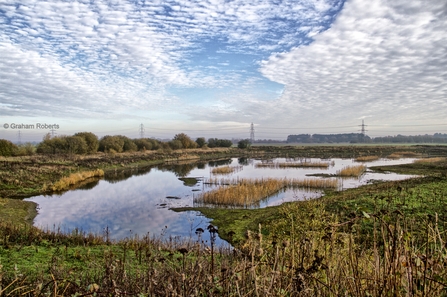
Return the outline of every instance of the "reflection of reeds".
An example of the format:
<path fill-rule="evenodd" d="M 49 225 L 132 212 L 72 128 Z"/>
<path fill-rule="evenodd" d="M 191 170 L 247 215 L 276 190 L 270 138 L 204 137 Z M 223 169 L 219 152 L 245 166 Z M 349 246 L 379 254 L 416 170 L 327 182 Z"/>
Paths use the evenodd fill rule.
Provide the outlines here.
<path fill-rule="evenodd" d="M 374 161 L 379 159 L 379 156 L 360 156 L 362 157 L 358 157 L 354 160 L 357 162 L 369 162 Z"/>
<path fill-rule="evenodd" d="M 230 174 L 237 170 L 238 169 L 240 169 L 240 167 L 236 167 L 225 166 L 221 167 L 213 168 L 211 171 L 211 173 L 216 174 Z"/>
<path fill-rule="evenodd" d="M 207 181 L 208 184 L 223 185 L 227 185 L 211 191 L 203 193 L 193 200 L 198 203 L 224 205 L 243 206 L 252 204 L 273 195 L 278 192 L 286 188 L 317 188 L 321 189 L 328 188 L 337 188 L 339 184 L 336 179 L 286 179 L 288 178 L 278 179 L 269 178 L 267 179 L 255 179 L 251 180 L 247 179 L 211 179 Z"/>
<path fill-rule="evenodd" d="M 290 163 L 281 163 L 278 162 L 274 163 L 259 163 L 255 165 L 255 167 L 260 168 L 310 168 L 328 168 L 330 164 L 325 162 L 310 162 Z"/>
<path fill-rule="evenodd" d="M 364 165 L 357 165 L 353 166 L 348 166 L 338 171 L 337 170 L 337 175 L 341 176 L 342 177 L 358 177 L 363 174 L 366 170 L 366 166 Z"/>
<path fill-rule="evenodd" d="M 89 178 L 96 177 L 100 177 L 104 176 L 104 172 L 101 168 L 93 171 L 85 171 L 71 174 L 70 176 L 61 178 L 61 179 L 52 185 L 46 186 L 48 185 L 44 185 L 43 190 L 46 191 L 50 190 L 53 191 L 63 191 L 69 189 L 69 187 L 85 180 Z"/>
<path fill-rule="evenodd" d="M 414 163 L 434 163 L 441 162 L 446 160 L 446 158 L 442 157 L 435 157 L 431 158 L 427 158 L 416 160 L 415 159 Z"/>

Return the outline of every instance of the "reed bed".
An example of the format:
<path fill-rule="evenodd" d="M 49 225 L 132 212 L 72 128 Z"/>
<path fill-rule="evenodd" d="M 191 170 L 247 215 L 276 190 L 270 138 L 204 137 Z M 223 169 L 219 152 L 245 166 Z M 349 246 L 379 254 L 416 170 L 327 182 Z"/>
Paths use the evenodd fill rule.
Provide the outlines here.
<path fill-rule="evenodd" d="M 366 170 L 367 167 L 364 165 L 356 165 L 354 166 L 348 166 L 338 171 L 337 170 L 337 175 L 343 177 L 358 177 L 362 175 Z"/>
<path fill-rule="evenodd" d="M 378 156 L 360 156 L 362 157 L 358 157 L 354 160 L 357 162 L 368 162 L 375 161 L 381 158 Z"/>
<path fill-rule="evenodd" d="M 388 158 L 393 159 L 398 159 L 406 157 L 407 158 L 416 157 L 420 156 L 419 154 L 414 152 L 408 151 L 404 151 L 400 152 L 395 152 L 389 155 L 388 154 Z"/>
<path fill-rule="evenodd" d="M 414 163 L 433 163 L 442 162 L 446 160 L 446 158 L 442 157 L 435 157 L 431 158 L 427 158 L 416 160 L 415 159 Z"/>
<path fill-rule="evenodd" d="M 228 166 L 225 166 L 221 167 L 213 168 L 211 171 L 212 174 L 230 174 L 238 170 L 241 170 L 242 168 L 242 166 L 231 166 L 233 167 Z"/>
<path fill-rule="evenodd" d="M 68 190 L 70 187 L 83 181 L 93 177 L 100 177 L 104 176 L 104 172 L 101 168 L 96 170 L 90 171 L 86 171 L 74 173 L 66 177 L 61 178 L 61 179 L 53 184 L 47 185 L 45 183 L 42 190 L 45 192 L 50 191 L 54 192 Z"/>
<path fill-rule="evenodd" d="M 254 166 L 257 168 L 328 168 L 330 165 L 330 163 L 324 162 L 304 162 L 296 163 L 280 162 L 276 162 L 274 163 L 259 163 Z"/>
<path fill-rule="evenodd" d="M 223 186 L 208 192 L 202 193 L 194 199 L 194 202 L 199 203 L 220 205 L 241 206 L 241 207 L 251 205 L 275 194 L 287 188 L 312 188 L 325 189 L 330 188 L 335 189 L 339 187 L 339 182 L 335 179 L 290 179 L 286 178 L 280 179 L 269 178 L 267 179 L 256 179 L 252 180 L 246 179 L 211 179 L 206 182 L 208 184 L 219 185 Z"/>

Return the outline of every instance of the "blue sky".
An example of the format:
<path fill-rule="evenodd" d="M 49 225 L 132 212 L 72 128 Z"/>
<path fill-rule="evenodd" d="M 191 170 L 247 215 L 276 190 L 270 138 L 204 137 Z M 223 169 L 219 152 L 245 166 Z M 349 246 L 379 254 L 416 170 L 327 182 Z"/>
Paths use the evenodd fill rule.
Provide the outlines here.
<path fill-rule="evenodd" d="M 447 133 L 447 5 L 438 0 L 273 0 L 145 1 L 29 0 L 13 1 L 3 0 L 0 5 L 0 137 L 17 141 L 18 129 L 4 128 L 4 124 L 59 124 L 58 135 L 71 134 L 81 131 L 92 131 L 98 135 L 117 134 L 137 137 L 140 124 L 144 124 L 146 137 L 170 138 L 183 131 L 192 137 L 247 138 L 254 122 L 256 139 L 269 138 L 283 140 L 290 134 L 307 133 L 345 133 L 358 132 L 364 119 L 369 136 Z M 30 129 L 20 131 L 22 141 L 40 140 L 46 131 Z"/>

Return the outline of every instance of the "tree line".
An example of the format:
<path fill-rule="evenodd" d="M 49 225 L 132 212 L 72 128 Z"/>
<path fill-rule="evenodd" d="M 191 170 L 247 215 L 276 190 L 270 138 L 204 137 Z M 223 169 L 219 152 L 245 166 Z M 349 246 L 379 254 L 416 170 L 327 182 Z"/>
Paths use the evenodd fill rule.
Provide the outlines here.
<path fill-rule="evenodd" d="M 0 156 L 16 156 L 31 155 L 35 153 L 42 154 L 75 154 L 79 155 L 92 154 L 97 152 L 112 153 L 132 152 L 154 150 L 171 150 L 201 148 L 230 147 L 233 145 L 232 140 L 213 138 L 205 139 L 204 137 L 200 137 L 194 140 L 184 133 L 176 134 L 172 140 L 168 141 L 162 141 L 150 138 L 144 138 L 132 139 L 126 136 L 120 135 L 108 135 L 98 138 L 94 133 L 88 132 L 80 132 L 73 135 L 51 136 L 51 134 L 46 134 L 41 142 L 35 146 L 31 143 L 27 143 L 22 145 L 17 145 L 5 139 L 0 139 Z"/>

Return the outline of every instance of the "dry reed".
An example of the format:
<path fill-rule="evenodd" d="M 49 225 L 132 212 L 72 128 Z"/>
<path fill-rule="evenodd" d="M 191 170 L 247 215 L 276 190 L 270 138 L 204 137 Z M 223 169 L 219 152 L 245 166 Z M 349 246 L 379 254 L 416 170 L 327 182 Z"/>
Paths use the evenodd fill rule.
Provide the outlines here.
<path fill-rule="evenodd" d="M 441 162 L 446 160 L 446 158 L 442 157 L 435 157 L 431 158 L 427 158 L 416 160 L 415 159 L 414 163 L 434 163 Z"/>
<path fill-rule="evenodd" d="M 362 157 L 358 157 L 354 160 L 357 162 L 369 162 L 377 160 L 381 157 L 378 156 L 360 156 Z"/>
<path fill-rule="evenodd" d="M 237 170 L 242 168 L 242 166 L 234 167 L 226 166 L 221 167 L 213 168 L 211 171 L 212 174 L 230 174 Z"/>
<path fill-rule="evenodd" d="M 283 163 L 277 162 L 275 163 L 259 163 L 255 165 L 255 167 L 260 168 L 311 168 L 328 168 L 330 164 L 331 163 L 321 162 L 310 162 L 290 163 Z"/>
<path fill-rule="evenodd" d="M 341 176 L 342 177 L 358 177 L 362 175 L 366 170 L 366 166 L 364 165 L 357 165 L 353 166 L 348 166 L 338 171 L 337 170 L 337 175 Z"/>
<path fill-rule="evenodd" d="M 46 185 L 46 183 L 43 187 L 43 191 L 47 192 L 48 191 L 54 191 L 54 192 L 67 190 L 68 189 L 72 186 L 78 183 L 93 177 L 100 177 L 104 176 L 104 171 L 101 169 L 95 169 L 97 170 L 90 171 L 86 171 L 75 173 L 72 174 L 67 177 L 64 177 L 55 183 L 51 185 Z"/>
<path fill-rule="evenodd" d="M 227 185 L 211 191 L 203 193 L 194 199 L 194 202 L 198 203 L 222 205 L 241 206 L 247 206 L 253 204 L 271 196 L 287 188 L 317 188 L 321 189 L 330 188 L 339 188 L 339 182 L 335 179 L 286 179 L 288 178 L 278 179 L 269 178 L 267 179 L 256 179 L 252 180 L 244 179 L 211 179 L 207 181 L 207 184 L 221 185 Z"/>

